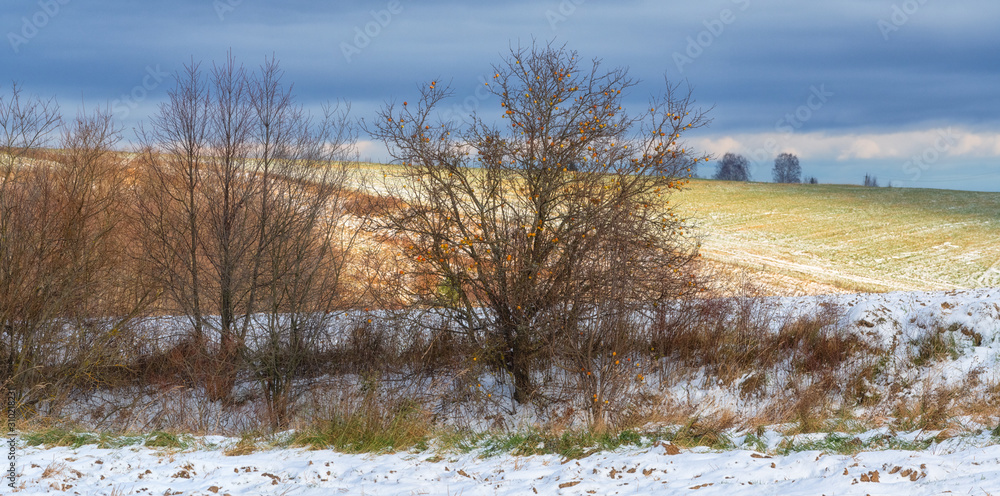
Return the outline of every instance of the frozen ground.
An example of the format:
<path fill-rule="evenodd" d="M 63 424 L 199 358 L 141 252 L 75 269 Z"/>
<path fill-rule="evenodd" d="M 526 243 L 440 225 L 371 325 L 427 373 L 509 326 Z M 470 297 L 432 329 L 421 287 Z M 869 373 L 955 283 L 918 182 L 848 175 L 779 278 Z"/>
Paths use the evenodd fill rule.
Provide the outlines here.
<path fill-rule="evenodd" d="M 79 448 L 20 449 L 16 494 L 149 495 L 393 495 L 602 494 L 795 495 L 883 495 L 1000 494 L 1000 446 L 977 447 L 989 438 L 981 436 L 935 444 L 923 451 L 866 451 L 853 456 L 825 454 L 821 451 L 800 451 L 780 457 L 743 449 L 715 453 L 704 448 L 678 451 L 672 444 L 598 454 L 578 460 L 563 460 L 556 456 L 498 456 L 482 458 L 475 453 L 461 454 L 400 453 L 377 455 L 349 455 L 323 450 L 282 449 L 239 456 L 224 456 L 224 446 L 235 440 L 220 438 L 203 438 L 204 447 L 182 451 L 159 451 L 144 447 L 110 450 L 87 446 Z"/>

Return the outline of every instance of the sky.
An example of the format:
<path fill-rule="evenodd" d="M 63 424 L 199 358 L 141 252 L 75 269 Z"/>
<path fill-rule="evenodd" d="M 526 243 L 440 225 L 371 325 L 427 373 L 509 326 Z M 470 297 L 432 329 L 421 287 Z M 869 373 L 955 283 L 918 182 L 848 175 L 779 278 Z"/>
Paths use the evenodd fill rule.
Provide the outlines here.
<path fill-rule="evenodd" d="M 688 133 L 686 144 L 718 158 L 730 151 L 750 158 L 753 180 L 769 181 L 775 155 L 786 151 L 798 155 L 805 176 L 815 176 L 820 182 L 858 184 L 867 173 L 892 186 L 1000 191 L 1000 3 L 995 0 L 853 0 L 806 2 L 799 0 L 610 1 L 594 0 L 491 1 L 423 0 L 331 1 L 195 0 L 149 1 L 5 0 L 0 15 L 0 96 L 16 81 L 27 94 L 56 98 L 65 114 L 96 105 L 109 105 L 124 126 L 126 141 L 134 135 L 132 129 L 155 113 L 173 84 L 172 74 L 188 63 L 222 61 L 229 51 L 247 66 L 257 66 L 268 56 L 277 57 L 301 105 L 318 110 L 324 102 L 350 101 L 353 117 L 370 120 L 385 102 L 417 97 L 418 86 L 432 80 L 449 82 L 455 95 L 445 112 L 494 114 L 498 103 L 477 89 L 512 46 L 554 42 L 609 67 L 625 67 L 639 83 L 626 98 L 628 105 L 643 108 L 651 95 L 662 94 L 666 82 L 690 85 L 699 106 L 710 109 L 711 125 Z M 383 145 L 360 136 L 360 156 L 381 162 L 390 159 Z M 704 177 L 714 172 L 714 161 L 698 172 Z"/>

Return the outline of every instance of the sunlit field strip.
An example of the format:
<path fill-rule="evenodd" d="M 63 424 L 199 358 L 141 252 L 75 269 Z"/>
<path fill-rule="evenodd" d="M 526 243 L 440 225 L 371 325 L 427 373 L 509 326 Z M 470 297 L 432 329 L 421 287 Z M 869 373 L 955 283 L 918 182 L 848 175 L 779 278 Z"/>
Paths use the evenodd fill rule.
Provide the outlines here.
<path fill-rule="evenodd" d="M 786 185 L 694 180 L 689 189 L 674 196 L 681 211 L 697 222 L 706 238 L 703 245 L 703 255 L 709 260 L 831 284 L 851 291 L 926 290 L 1000 286 L 1000 194 L 930 189 L 873 188 L 845 185 Z"/>

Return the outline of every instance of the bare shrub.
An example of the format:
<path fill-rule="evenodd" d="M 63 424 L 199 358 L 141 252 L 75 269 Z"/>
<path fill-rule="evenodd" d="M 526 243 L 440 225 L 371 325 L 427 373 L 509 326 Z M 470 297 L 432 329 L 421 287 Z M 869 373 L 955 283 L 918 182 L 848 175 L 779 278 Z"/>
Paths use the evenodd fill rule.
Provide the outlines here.
<path fill-rule="evenodd" d="M 372 323 L 370 319 L 360 319 L 348 327 L 343 334 L 343 342 L 340 348 L 342 357 L 337 361 L 344 371 L 370 376 L 378 374 L 392 368 L 396 364 L 397 350 L 395 345 L 396 337 L 395 333 L 380 323 Z"/>
<path fill-rule="evenodd" d="M 165 387 L 173 385 L 182 385 L 192 387 L 205 379 L 199 376 L 210 371 L 205 343 L 196 341 L 195 336 L 184 336 L 179 342 L 163 351 L 147 349 L 142 350 L 134 364 L 138 384 Z"/>
<path fill-rule="evenodd" d="M 662 307 L 649 338 L 649 347 L 653 352 L 669 361 L 685 364 L 689 367 L 706 367 L 706 371 L 727 384 L 747 374 L 771 366 L 777 358 L 774 354 L 776 343 L 770 327 L 773 320 L 777 319 L 775 312 L 760 299 L 749 296 L 738 296 L 727 298 L 689 299 L 676 302 L 672 305 Z"/>
<path fill-rule="evenodd" d="M 813 374 L 834 370 L 850 358 L 873 350 L 856 335 L 837 327 L 841 311 L 834 306 L 826 305 L 814 314 L 802 316 L 783 325 L 777 337 L 777 350 L 792 357 L 792 367 L 797 373 Z"/>
<path fill-rule="evenodd" d="M 0 144 L 0 324 L 4 337 L 4 386 L 17 392 L 26 412 L 54 413 L 61 401 L 82 389 L 109 386 L 111 381 L 124 375 L 116 372 L 125 366 L 134 336 L 129 328 L 146 301 L 125 264 L 123 231 L 126 221 L 122 190 L 126 181 L 126 164 L 114 149 L 120 135 L 107 108 L 81 115 L 64 127 L 60 143 L 62 151 L 45 153 L 45 160 L 30 158 L 44 145 L 60 119 L 54 103 L 23 97 L 15 86 L 10 97 L 0 99 L 0 124 L 3 128 L 3 140 Z"/>
<path fill-rule="evenodd" d="M 920 395 L 916 399 L 900 398 L 895 402 L 893 413 L 895 427 L 901 430 L 941 430 L 947 428 L 949 419 L 954 416 L 956 400 L 961 397 L 962 392 L 954 388 L 943 386 L 933 387 L 928 380 L 924 385 Z"/>
<path fill-rule="evenodd" d="M 33 387 L 41 383 L 37 373 L 41 358 L 40 344 L 49 341 L 53 332 L 48 324 L 63 309 L 58 305 L 52 305 L 50 295 L 59 289 L 55 285 L 56 251 L 48 248 L 51 230 L 46 230 L 40 220 L 46 213 L 41 207 L 39 199 L 52 190 L 48 186 L 48 175 L 26 158 L 29 153 L 47 145 L 61 120 L 56 102 L 23 96 L 15 83 L 9 95 L 0 96 L 0 177 L 0 264 L 0 330 L 4 337 L 3 377 L 5 390 L 13 389 L 26 402 L 34 402 L 25 398 Z"/>
<path fill-rule="evenodd" d="M 400 362 L 424 374 L 433 375 L 439 372 L 446 372 L 460 370 L 478 351 L 475 344 L 462 335 L 454 332 L 447 328 L 428 332 L 414 332 L 408 334 L 409 341 L 401 353 Z"/>
<path fill-rule="evenodd" d="M 842 324 L 843 308 L 823 302 L 809 311 L 791 313 L 775 305 L 777 301 L 757 296 L 753 285 L 744 285 L 735 296 L 685 299 L 660 308 L 652 321 L 645 346 L 654 351 L 660 380 L 678 376 L 701 377 L 709 384 L 727 386 L 746 401 L 759 403 L 757 422 L 798 422 L 803 429 L 819 429 L 826 416 L 839 408 L 877 405 L 889 393 L 879 386 L 886 378 L 892 351 L 881 349 Z"/>

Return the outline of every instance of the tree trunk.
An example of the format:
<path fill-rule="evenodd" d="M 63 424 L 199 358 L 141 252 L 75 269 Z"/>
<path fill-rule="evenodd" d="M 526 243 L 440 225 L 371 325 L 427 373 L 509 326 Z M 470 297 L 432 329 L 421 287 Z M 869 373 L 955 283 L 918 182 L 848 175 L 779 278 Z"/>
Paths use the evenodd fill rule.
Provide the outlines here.
<path fill-rule="evenodd" d="M 512 374 L 514 381 L 514 400 L 519 404 L 527 404 L 531 399 L 534 393 L 534 387 L 531 379 L 530 352 L 528 348 L 528 340 L 525 332 L 518 330 L 521 332 L 516 331 L 510 344 L 509 350 L 509 358 L 507 361 L 508 370 Z"/>
<path fill-rule="evenodd" d="M 240 346 L 236 339 L 230 334 L 222 334 L 219 349 L 214 360 L 215 370 L 208 373 L 205 385 L 206 394 L 210 400 L 230 403 L 233 399 L 232 392 L 236 384 Z"/>

